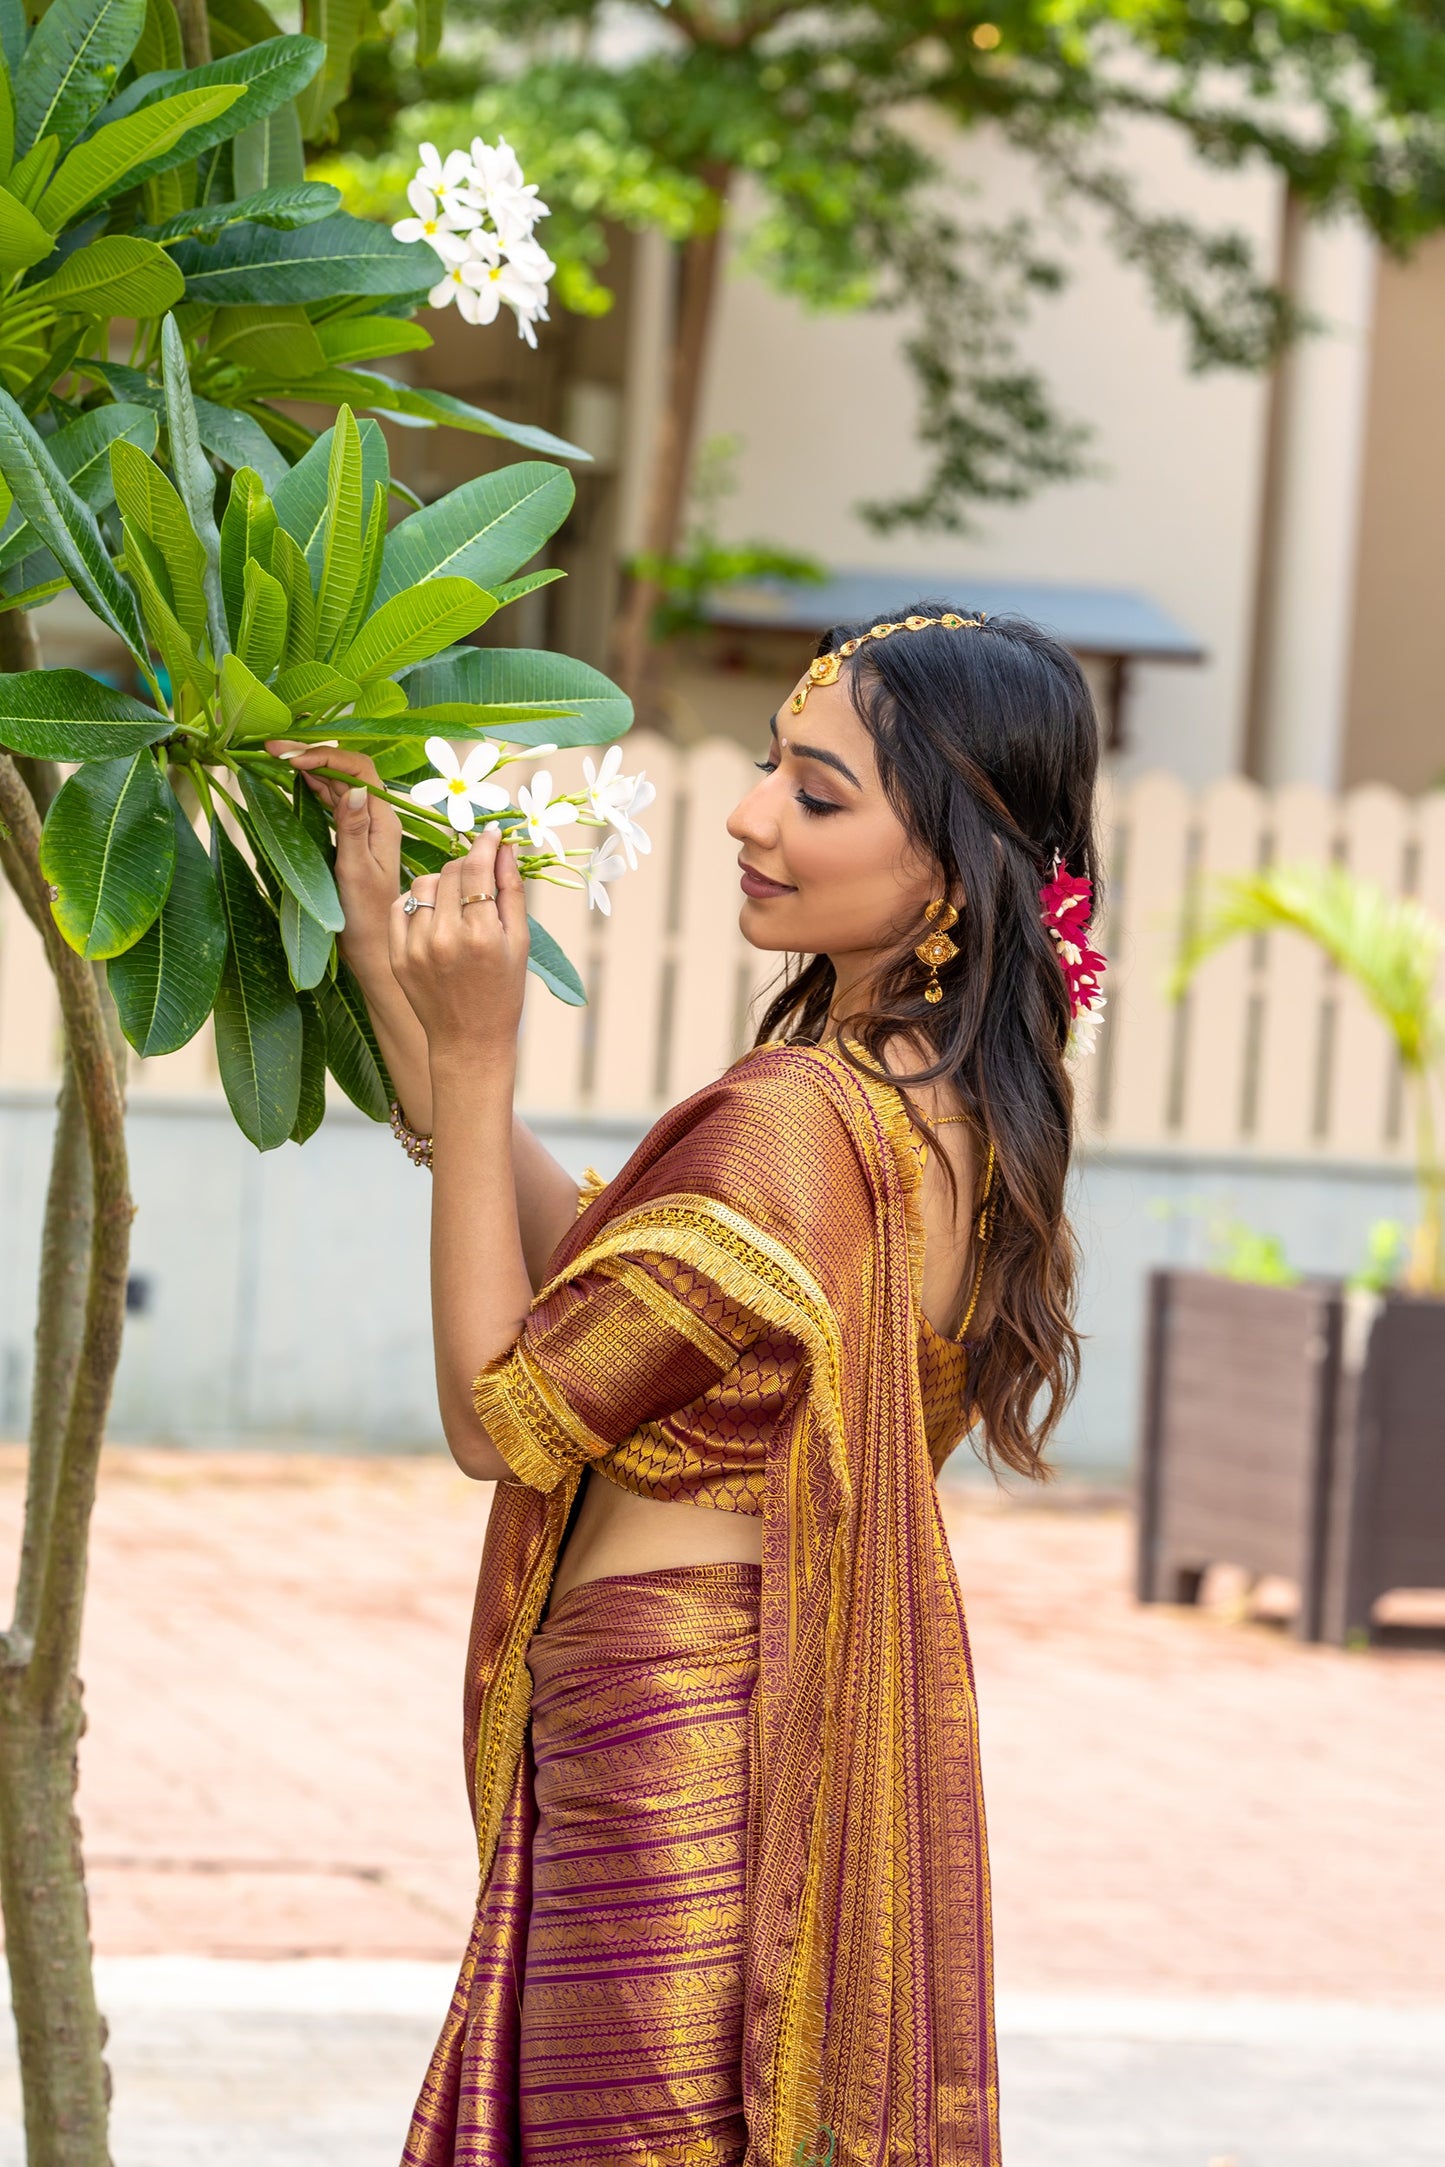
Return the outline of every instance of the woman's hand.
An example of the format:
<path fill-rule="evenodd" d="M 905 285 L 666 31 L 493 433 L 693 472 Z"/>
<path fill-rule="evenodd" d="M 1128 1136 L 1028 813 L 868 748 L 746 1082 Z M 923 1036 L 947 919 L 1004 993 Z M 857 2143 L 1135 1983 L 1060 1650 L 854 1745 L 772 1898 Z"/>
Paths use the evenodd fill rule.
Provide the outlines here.
<path fill-rule="evenodd" d="M 291 741 L 268 742 L 267 750 L 286 759 L 333 814 L 336 833 L 336 881 L 346 926 L 339 939 L 340 951 L 365 987 L 388 969 L 389 915 L 400 889 L 402 827 L 396 811 L 364 786 L 380 787 L 374 761 L 359 752 L 324 746 L 297 747 Z M 313 772 L 317 769 L 339 770 L 355 779 L 354 783 L 333 780 Z"/>
<path fill-rule="evenodd" d="M 525 991 L 529 938 L 523 885 L 512 848 L 489 829 L 480 834 L 463 860 L 453 860 L 439 874 L 418 876 L 407 899 L 394 902 L 390 916 L 390 959 L 392 971 L 425 1031 L 433 1073 L 455 1055 L 473 1064 L 477 1056 L 504 1053 L 511 1064 Z"/>

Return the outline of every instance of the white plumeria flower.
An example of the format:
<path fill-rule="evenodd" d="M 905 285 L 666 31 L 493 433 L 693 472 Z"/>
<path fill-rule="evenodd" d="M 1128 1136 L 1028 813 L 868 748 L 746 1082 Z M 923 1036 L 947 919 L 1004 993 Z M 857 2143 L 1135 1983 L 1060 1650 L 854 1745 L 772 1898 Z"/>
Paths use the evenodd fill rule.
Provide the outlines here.
<path fill-rule="evenodd" d="M 552 779 L 549 771 L 542 769 L 535 773 L 531 786 L 521 785 L 517 793 L 518 803 L 523 813 L 527 836 L 535 848 L 549 850 L 562 857 L 563 846 L 556 830 L 577 820 L 577 809 L 563 799 L 552 799 Z"/>
<path fill-rule="evenodd" d="M 631 870 L 636 870 L 638 854 L 650 853 L 650 838 L 638 822 L 637 815 L 648 807 L 656 798 L 656 787 L 641 773 L 634 778 L 620 778 L 612 800 L 611 820 L 621 838 Z M 627 787 L 624 795 L 622 789 L 624 783 Z"/>
<path fill-rule="evenodd" d="M 470 254 L 470 243 L 465 236 L 480 223 L 480 214 L 462 205 L 442 203 L 419 177 L 409 184 L 407 194 L 415 216 L 398 221 L 391 229 L 394 237 L 403 242 L 426 242 L 447 264 L 461 264 Z"/>
<path fill-rule="evenodd" d="M 475 210 L 471 194 L 475 179 L 474 166 L 465 151 L 454 150 L 442 159 L 433 143 L 423 142 L 419 147 L 419 168 L 416 178 L 443 205 L 453 202 Z"/>
<path fill-rule="evenodd" d="M 528 236 L 538 219 L 550 215 L 548 206 L 541 202 L 536 184 L 526 184 L 517 156 L 502 136 L 494 147 L 475 137 L 471 145 L 471 162 L 475 188 L 505 243 Z"/>
<path fill-rule="evenodd" d="M 473 252 L 460 267 L 461 278 L 476 294 L 475 313 L 463 311 L 469 321 L 487 325 L 495 320 L 503 303 L 511 307 L 517 315 L 519 334 L 535 347 L 536 341 L 532 326 L 534 320 L 545 315 L 545 292 L 503 258 L 492 260 Z"/>
<path fill-rule="evenodd" d="M 616 835 L 610 835 L 590 855 L 583 871 L 587 892 L 589 909 L 595 907 L 608 916 L 611 912 L 611 899 L 607 892 L 607 884 L 619 880 L 627 869 L 622 847 Z"/>
<path fill-rule="evenodd" d="M 438 737 L 426 740 L 425 751 L 438 775 L 413 785 L 409 794 L 416 804 L 429 807 L 445 804 L 449 823 L 459 832 L 468 833 L 474 830 L 477 810 L 499 812 L 511 806 L 508 791 L 485 780 L 501 756 L 501 747 L 489 741 L 478 742 L 460 764 L 450 743 Z"/>
<path fill-rule="evenodd" d="M 602 820 L 611 822 L 613 810 L 612 803 L 618 781 L 623 754 L 621 745 L 612 745 L 604 754 L 600 767 L 596 767 L 590 755 L 584 757 L 583 766 L 589 809 Z M 623 794 L 630 796 L 630 786 Z"/>

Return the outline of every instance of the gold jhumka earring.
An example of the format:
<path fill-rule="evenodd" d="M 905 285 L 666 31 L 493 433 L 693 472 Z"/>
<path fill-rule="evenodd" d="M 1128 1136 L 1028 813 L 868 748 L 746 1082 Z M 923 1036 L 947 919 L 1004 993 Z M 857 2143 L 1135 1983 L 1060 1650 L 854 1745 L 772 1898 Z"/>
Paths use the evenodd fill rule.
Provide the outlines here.
<path fill-rule="evenodd" d="M 933 928 L 915 948 L 914 954 L 929 970 L 929 979 L 924 988 L 924 999 L 931 1005 L 937 1005 L 943 999 L 943 990 L 938 977 L 939 968 L 952 960 L 959 952 L 957 945 L 948 937 L 949 931 L 958 921 L 959 912 L 943 897 L 929 901 L 924 916 Z"/>

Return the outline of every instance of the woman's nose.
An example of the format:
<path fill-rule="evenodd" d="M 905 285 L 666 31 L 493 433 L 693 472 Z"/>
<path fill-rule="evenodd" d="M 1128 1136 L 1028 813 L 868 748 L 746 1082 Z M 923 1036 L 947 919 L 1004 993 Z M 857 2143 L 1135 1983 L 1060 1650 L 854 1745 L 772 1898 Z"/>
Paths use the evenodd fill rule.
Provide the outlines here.
<path fill-rule="evenodd" d="M 728 817 L 726 828 L 731 838 L 741 843 L 755 843 L 766 846 L 776 838 L 776 821 L 771 816 L 768 809 L 765 783 L 761 782 L 749 791 Z"/>

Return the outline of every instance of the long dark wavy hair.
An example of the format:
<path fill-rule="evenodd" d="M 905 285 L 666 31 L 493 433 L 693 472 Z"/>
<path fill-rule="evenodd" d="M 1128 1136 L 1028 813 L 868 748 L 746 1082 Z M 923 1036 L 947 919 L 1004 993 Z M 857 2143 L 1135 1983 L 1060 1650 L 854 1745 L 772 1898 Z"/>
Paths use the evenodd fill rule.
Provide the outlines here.
<path fill-rule="evenodd" d="M 929 928 L 920 921 L 885 959 L 864 1012 L 841 1019 L 840 1055 L 854 1066 L 903 1087 L 945 1083 L 972 1121 L 981 1169 L 989 1142 L 996 1153 L 978 1340 L 971 1343 L 970 1396 L 987 1458 L 1029 1476 L 1047 1475 L 1041 1457 L 1077 1382 L 1079 1343 L 1073 1320 L 1078 1260 L 1064 1196 L 1073 1138 L 1073 1088 L 1063 1059 L 1071 1021 L 1067 989 L 1054 945 L 1042 922 L 1039 892 L 1059 857 L 1073 874 L 1099 881 L 1092 811 L 1100 742 L 1092 696 L 1075 658 L 1026 619 L 1005 616 L 974 627 L 918 629 L 866 643 L 844 669 L 844 682 L 873 743 L 884 790 L 908 835 L 939 868 L 940 892 L 962 902 L 951 936 L 961 953 L 941 970 L 942 1002 L 924 1001 L 925 971 L 912 952 Z M 758 1042 L 824 1037 L 835 987 L 833 964 L 824 955 L 794 960 L 759 1025 Z M 929 1047 L 933 1059 L 905 1074 L 886 1069 L 885 1048 L 900 1041 Z M 866 623 L 832 627 L 817 646 L 821 656 L 869 629 Z M 889 615 L 935 617 L 958 606 L 920 600 Z"/>

